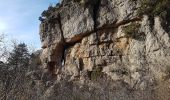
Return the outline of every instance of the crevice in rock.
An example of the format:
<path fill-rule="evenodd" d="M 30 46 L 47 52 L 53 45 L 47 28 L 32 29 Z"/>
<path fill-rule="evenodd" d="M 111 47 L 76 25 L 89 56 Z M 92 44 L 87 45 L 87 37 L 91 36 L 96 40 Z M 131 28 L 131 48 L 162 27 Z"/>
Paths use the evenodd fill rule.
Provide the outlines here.
<path fill-rule="evenodd" d="M 99 8 L 101 0 L 96 0 L 96 2 L 94 2 L 93 9 L 93 16 L 94 26 L 94 30 L 97 30 L 97 17 L 99 10 Z M 100 40 L 98 34 L 98 33 L 99 32 L 95 31 L 97 42 L 97 47 L 99 50 L 99 44 Z M 97 54 L 99 54 L 99 51 L 97 51 Z"/>
<path fill-rule="evenodd" d="M 93 15 L 94 27 L 94 31 L 97 27 L 97 17 L 100 4 L 101 0 L 96 0 L 95 2 L 94 0 L 93 9 Z"/>
<path fill-rule="evenodd" d="M 149 25 L 152 31 L 154 28 L 154 26 L 155 22 L 153 17 L 149 16 L 149 20 L 150 24 L 149 22 L 150 25 Z"/>
<path fill-rule="evenodd" d="M 65 43 L 66 45 L 63 32 L 62 28 L 61 17 L 59 13 L 58 15 L 58 19 L 59 27 L 61 32 L 62 42 L 63 49 L 62 52 L 62 59 L 61 62 L 63 67 L 65 64 L 66 57 L 65 56 L 66 48 L 67 50 Z"/>
<path fill-rule="evenodd" d="M 122 53 L 119 53 L 119 57 L 121 62 L 123 61 L 123 57 L 122 59 L 123 56 Z"/>
<path fill-rule="evenodd" d="M 129 23 L 134 22 L 141 21 L 142 18 L 136 17 L 138 18 L 132 18 L 134 19 L 120 21 L 116 23 L 111 24 L 103 26 L 103 27 L 96 28 L 92 31 L 90 31 L 86 33 L 77 35 L 73 37 L 68 41 L 66 41 L 66 44 L 74 45 L 75 43 L 79 42 L 85 37 L 90 35 L 94 33 L 96 33 L 101 30 L 108 29 L 118 28 L 120 26 L 125 25 Z"/>
<path fill-rule="evenodd" d="M 79 68 L 81 72 L 84 68 L 84 63 L 82 58 L 79 58 L 80 65 L 78 66 L 81 68 Z"/>
<path fill-rule="evenodd" d="M 64 66 L 66 61 L 66 55 L 65 57 L 66 53 L 66 46 L 64 44 L 62 54 L 62 58 L 61 63 L 62 61 L 62 66 Z"/>
<path fill-rule="evenodd" d="M 64 36 L 62 28 L 61 17 L 59 13 L 58 16 L 58 20 L 59 26 L 61 33 L 63 45 L 65 42 Z"/>
<path fill-rule="evenodd" d="M 48 67 L 47 67 L 49 71 L 51 74 L 55 74 L 55 68 L 56 62 L 48 62 L 48 66 L 47 64 Z"/>
<path fill-rule="evenodd" d="M 107 41 L 102 41 L 101 43 L 101 41 L 97 44 L 100 45 L 109 43 L 113 43 L 113 41 L 111 40 Z"/>

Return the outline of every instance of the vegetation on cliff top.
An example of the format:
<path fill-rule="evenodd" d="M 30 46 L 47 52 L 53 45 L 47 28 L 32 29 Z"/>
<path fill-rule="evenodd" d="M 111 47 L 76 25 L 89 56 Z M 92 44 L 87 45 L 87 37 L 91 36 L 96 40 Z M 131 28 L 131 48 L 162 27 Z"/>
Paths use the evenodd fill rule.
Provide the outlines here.
<path fill-rule="evenodd" d="M 141 15 L 146 14 L 150 16 L 159 16 L 163 18 L 165 18 L 167 16 L 168 12 L 170 9 L 170 0 L 141 0 L 141 6 L 138 11 L 138 14 Z"/>

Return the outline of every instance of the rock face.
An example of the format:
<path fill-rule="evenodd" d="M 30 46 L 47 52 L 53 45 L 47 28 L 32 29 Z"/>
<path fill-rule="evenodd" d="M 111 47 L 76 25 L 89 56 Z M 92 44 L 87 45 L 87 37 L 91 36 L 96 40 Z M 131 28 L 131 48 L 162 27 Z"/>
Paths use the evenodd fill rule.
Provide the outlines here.
<path fill-rule="evenodd" d="M 43 50 L 41 56 L 41 61 L 42 61 L 44 70 L 48 68 L 47 72 L 52 74 L 54 78 L 52 82 L 53 84 L 46 88 L 41 100 L 43 99 L 48 100 L 125 100 L 170 100 L 170 79 L 170 32 L 162 26 L 166 21 L 166 19 L 163 20 L 159 17 L 150 18 L 148 15 L 138 16 L 137 12 L 140 5 L 140 0 L 67 0 L 63 0 L 62 3 L 55 7 L 51 7 L 46 11 L 44 12 L 43 19 L 40 26 L 40 34 Z M 44 84 L 48 84 L 46 80 Z"/>

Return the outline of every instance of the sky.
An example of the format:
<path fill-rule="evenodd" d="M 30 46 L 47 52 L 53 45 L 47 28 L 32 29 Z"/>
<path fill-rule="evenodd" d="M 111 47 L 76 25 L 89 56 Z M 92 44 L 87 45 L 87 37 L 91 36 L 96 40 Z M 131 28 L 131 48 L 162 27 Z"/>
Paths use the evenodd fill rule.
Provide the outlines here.
<path fill-rule="evenodd" d="M 4 33 L 9 39 L 18 40 L 19 42 L 23 42 L 29 45 L 33 45 L 37 49 L 41 47 L 41 45 L 39 35 L 39 26 L 40 22 L 38 19 L 42 12 L 42 11 L 47 9 L 49 5 L 55 5 L 60 0 L 0 0 L 0 33 Z"/>

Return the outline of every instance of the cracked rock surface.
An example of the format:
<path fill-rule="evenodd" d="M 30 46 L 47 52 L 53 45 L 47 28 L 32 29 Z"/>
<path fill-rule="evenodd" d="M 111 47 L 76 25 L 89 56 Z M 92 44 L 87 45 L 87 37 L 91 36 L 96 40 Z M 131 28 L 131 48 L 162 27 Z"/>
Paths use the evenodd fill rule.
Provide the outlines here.
<path fill-rule="evenodd" d="M 47 10 L 49 16 L 45 16 L 40 26 L 40 36 L 43 49 L 40 58 L 42 62 L 41 69 L 45 71 L 42 72 L 42 79 L 35 82 L 40 88 L 45 84 L 47 85 L 42 91 L 43 91 L 42 95 L 36 96 L 42 100 L 170 100 L 170 88 L 169 90 L 170 83 L 170 32 L 162 26 L 166 20 L 162 21 L 161 17 L 155 17 L 151 19 L 146 15 L 142 16 L 138 16 L 137 11 L 140 5 L 140 0 L 67 0 L 63 0 L 62 3 Z M 135 27 L 136 31 L 127 29 L 128 26 Z M 52 79 L 47 81 L 45 78 L 51 75 Z M 139 24 L 139 27 L 134 26 Z"/>

